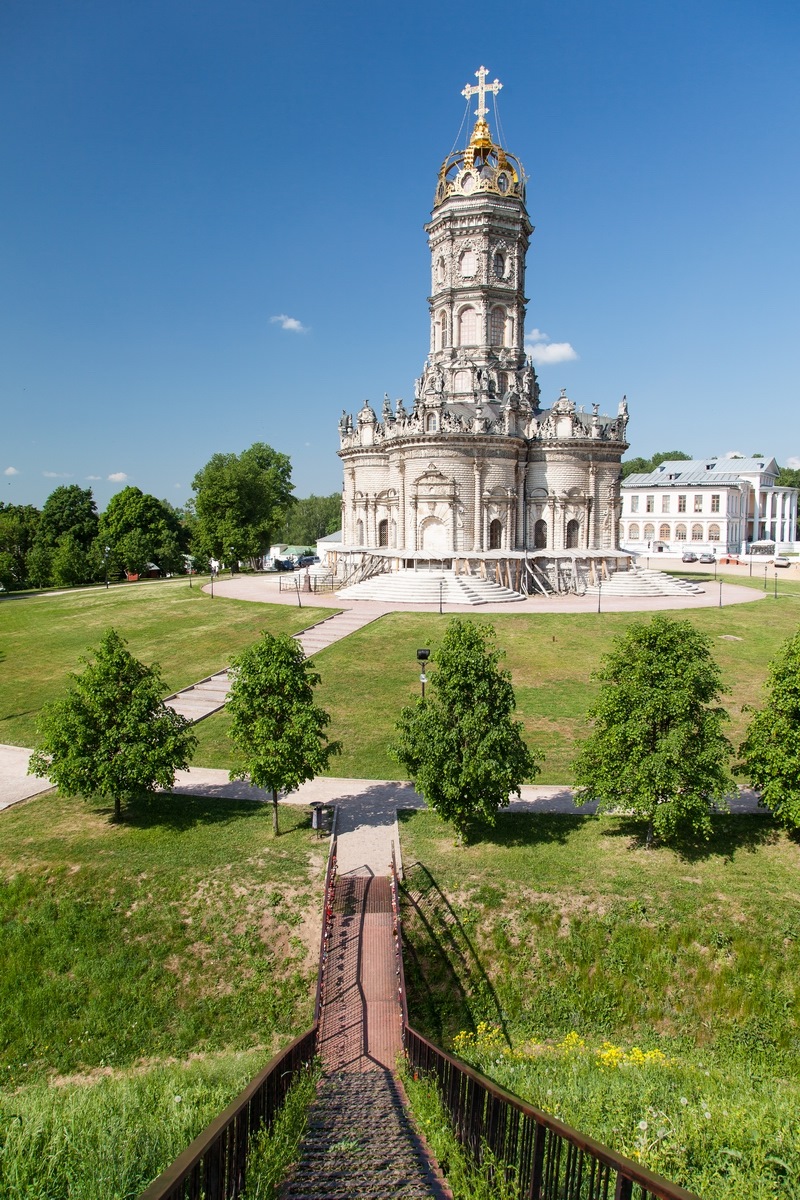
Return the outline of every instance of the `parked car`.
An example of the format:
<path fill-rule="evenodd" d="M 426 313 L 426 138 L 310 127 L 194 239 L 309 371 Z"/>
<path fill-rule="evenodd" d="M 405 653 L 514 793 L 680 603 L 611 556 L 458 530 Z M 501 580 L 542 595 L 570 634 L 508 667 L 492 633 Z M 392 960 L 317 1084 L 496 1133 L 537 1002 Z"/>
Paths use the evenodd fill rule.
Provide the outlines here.
<path fill-rule="evenodd" d="M 789 558 L 782 556 L 777 556 L 772 560 L 772 564 L 776 567 L 785 568 L 789 568 L 791 564 Z"/>
<path fill-rule="evenodd" d="M 710 552 L 704 552 L 700 554 L 698 561 L 702 564 L 712 564 L 716 561 L 714 553 Z"/>
<path fill-rule="evenodd" d="M 683 552 L 681 561 L 685 563 L 693 563 L 698 561 L 697 555 L 691 551 L 687 550 Z"/>
<path fill-rule="evenodd" d="M 298 567 L 304 567 L 316 564 L 320 561 L 318 557 L 314 555 L 302 555 L 298 560 Z"/>

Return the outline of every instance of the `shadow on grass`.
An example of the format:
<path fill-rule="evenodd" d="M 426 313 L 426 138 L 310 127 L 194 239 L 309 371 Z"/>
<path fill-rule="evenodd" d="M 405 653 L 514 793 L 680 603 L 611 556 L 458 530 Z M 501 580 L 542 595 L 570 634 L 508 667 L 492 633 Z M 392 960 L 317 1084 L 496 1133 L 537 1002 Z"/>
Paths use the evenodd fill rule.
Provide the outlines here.
<path fill-rule="evenodd" d="M 461 1030 L 474 1030 L 479 1020 L 488 1020 L 501 1028 L 507 1044 L 511 1045 L 506 1028 L 502 1008 L 486 971 L 460 920 L 432 874 L 422 863 L 416 862 L 405 869 L 404 896 L 410 910 L 404 940 L 407 979 L 412 1006 L 422 1016 L 421 1025 L 437 1040 L 448 1039 Z M 414 941 L 407 934 L 413 930 Z"/>
<path fill-rule="evenodd" d="M 99 814 L 108 816 L 112 823 L 139 829 L 157 828 L 166 829 L 176 833 L 187 832 L 201 825 L 224 825 L 246 818 L 258 816 L 271 818 L 271 811 L 262 803 L 232 798 L 190 797 L 165 793 L 159 793 L 154 795 L 144 795 L 136 798 L 123 807 L 121 817 L 115 818 L 113 808 L 105 805 L 94 810 Z M 310 826 L 310 819 L 304 815 L 288 828 L 283 828 L 280 832 L 285 833 Z"/>
<path fill-rule="evenodd" d="M 471 845 L 481 841 L 498 847 L 514 847 L 553 843 L 564 844 L 588 822 L 595 820 L 594 816 L 563 813 L 530 813 L 513 811 L 499 814 L 495 826 L 481 828 L 471 839 Z"/>
<path fill-rule="evenodd" d="M 696 862 L 717 857 L 731 861 L 737 852 L 755 853 L 760 847 L 774 843 L 780 835 L 779 826 L 768 813 L 739 813 L 735 814 L 719 814 L 712 817 L 712 834 L 707 840 L 695 836 L 688 830 L 670 843 L 654 841 L 651 852 L 656 853 L 663 849 L 670 850 L 685 862 Z M 604 838 L 627 838 L 639 849 L 646 845 L 647 822 L 632 818 L 619 817 L 600 834 Z"/>

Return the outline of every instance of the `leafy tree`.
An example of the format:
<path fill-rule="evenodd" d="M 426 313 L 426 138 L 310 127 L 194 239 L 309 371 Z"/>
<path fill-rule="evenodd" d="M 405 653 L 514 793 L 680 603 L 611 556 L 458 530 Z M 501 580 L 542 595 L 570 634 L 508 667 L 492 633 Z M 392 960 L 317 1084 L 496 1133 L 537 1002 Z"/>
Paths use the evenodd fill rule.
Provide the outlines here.
<path fill-rule="evenodd" d="M 52 579 L 52 550 L 42 542 L 37 542 L 30 550 L 26 557 L 27 582 L 33 587 L 40 588 L 48 587 Z"/>
<path fill-rule="evenodd" d="M 168 503 L 141 491 L 138 487 L 129 486 L 114 495 L 99 520 L 99 541 L 110 548 L 110 560 L 116 569 L 123 568 L 133 574 L 141 574 L 149 562 L 154 562 L 165 571 L 176 570 L 185 538 L 178 514 Z"/>
<path fill-rule="evenodd" d="M 325 729 L 330 723 L 329 714 L 313 703 L 313 691 L 321 678 L 307 660 L 299 643 L 286 635 L 274 636 L 264 632 L 260 641 L 243 652 L 232 661 L 230 672 L 232 684 L 226 707 L 231 716 L 230 736 L 239 753 L 241 765 L 230 772 L 231 779 L 247 779 L 255 786 L 272 792 L 274 833 L 278 834 L 278 790 L 292 791 L 324 770 L 332 756 L 341 752 L 340 743 L 328 741 Z"/>
<path fill-rule="evenodd" d="M 189 731 L 190 723 L 163 703 L 164 686 L 157 666 L 145 666 L 127 650 L 125 640 L 112 628 L 103 635 L 92 660 L 84 659 L 85 671 L 70 676 L 72 682 L 64 697 L 43 709 L 40 721 L 41 746 L 31 755 L 29 771 L 36 776 L 48 776 L 65 793 L 114 802 L 115 816 L 120 817 L 122 805 L 138 795 L 173 786 L 176 770 L 187 766 L 197 741 Z"/>
<path fill-rule="evenodd" d="M 39 510 L 30 505 L 7 505 L 0 502 L 0 554 L 3 564 L 0 570 L 0 579 L 7 591 L 25 587 L 30 580 L 29 559 L 34 543 L 40 520 Z"/>
<path fill-rule="evenodd" d="M 778 820 L 792 828 L 800 828 L 800 631 L 782 647 L 770 666 L 767 684 L 767 703 L 764 709 L 755 711 L 739 750 L 744 760 L 743 771 L 760 795 L 759 803 L 769 807 Z"/>
<path fill-rule="evenodd" d="M 681 826 L 689 825 L 696 834 L 707 837 L 711 830 L 710 811 L 715 804 L 722 803 L 732 783 L 727 765 L 731 745 L 721 730 L 728 713 L 716 703 L 724 690 L 719 667 L 712 656 L 710 640 L 687 620 L 677 621 L 659 613 L 649 624 L 636 623 L 615 640 L 615 647 L 594 677 L 604 685 L 587 715 L 595 726 L 575 761 L 576 805 L 596 798 L 600 810 L 624 810 L 648 820 L 647 843 L 656 835 L 665 839 L 674 837 Z"/>
<path fill-rule="evenodd" d="M 95 502 L 90 488 L 83 489 L 76 485 L 64 485 L 56 488 L 48 497 L 43 507 L 37 537 L 53 548 L 64 534 L 72 534 L 83 549 L 87 550 L 98 533 L 98 518 Z"/>
<path fill-rule="evenodd" d="M 407 771 L 428 804 L 444 819 L 452 822 L 459 837 L 468 837 L 478 822 L 494 823 L 498 809 L 508 804 L 511 793 L 519 794 L 521 784 L 537 775 L 542 754 L 527 748 L 522 737 L 522 723 L 512 719 L 515 700 L 510 674 L 498 665 L 504 654 L 496 648 L 494 627 L 456 618 L 449 623 L 440 648 L 432 658 L 438 668 L 431 678 L 429 697 L 403 709 L 396 727 L 397 738 L 389 751 Z"/>
<path fill-rule="evenodd" d="M 88 583 L 91 573 L 89 560 L 85 548 L 74 533 L 68 532 L 59 537 L 51 557 L 51 581 L 57 586 L 70 587 Z"/>
<path fill-rule="evenodd" d="M 293 501 L 290 459 L 262 443 L 256 443 L 241 454 L 216 454 L 194 478 L 196 525 L 194 549 L 200 553 L 220 559 L 253 558 L 262 555 L 277 531 L 283 527 L 286 514 Z"/>
<path fill-rule="evenodd" d="M 296 501 L 292 506 L 287 516 L 284 528 L 284 538 L 287 543 L 295 545 L 314 545 L 318 539 L 335 532 L 341 528 L 341 492 L 336 492 L 328 496 L 319 496 L 313 495 Z"/>
<path fill-rule="evenodd" d="M 625 460 L 621 463 L 623 480 L 632 474 L 647 473 L 655 469 L 664 461 L 691 461 L 691 456 L 682 451 L 674 450 L 663 452 L 657 452 L 649 459 L 641 457 Z"/>

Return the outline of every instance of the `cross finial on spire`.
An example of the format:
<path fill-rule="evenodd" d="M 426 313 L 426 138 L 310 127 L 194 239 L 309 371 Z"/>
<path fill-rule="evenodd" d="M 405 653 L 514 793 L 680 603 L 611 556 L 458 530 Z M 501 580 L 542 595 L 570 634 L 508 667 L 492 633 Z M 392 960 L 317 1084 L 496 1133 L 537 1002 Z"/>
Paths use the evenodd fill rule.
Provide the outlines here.
<path fill-rule="evenodd" d="M 482 65 L 475 74 L 479 81 L 477 85 L 466 85 L 461 94 L 468 100 L 474 95 L 478 95 L 478 108 L 474 111 L 480 122 L 489 112 L 485 105 L 486 92 L 492 92 L 495 96 L 502 88 L 502 84 L 497 78 L 490 84 L 484 83 L 489 71 Z"/>

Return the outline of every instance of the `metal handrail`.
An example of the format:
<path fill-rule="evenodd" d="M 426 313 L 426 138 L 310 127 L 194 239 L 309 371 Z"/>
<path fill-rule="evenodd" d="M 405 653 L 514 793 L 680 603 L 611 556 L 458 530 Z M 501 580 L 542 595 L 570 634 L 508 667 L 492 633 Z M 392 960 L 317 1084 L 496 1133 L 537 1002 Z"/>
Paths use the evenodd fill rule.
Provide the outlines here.
<path fill-rule="evenodd" d="M 402 1034 L 404 1038 L 408 1021 L 408 1011 L 402 947 L 402 928 L 398 874 L 397 870 L 394 839 L 391 845 L 391 890 L 395 941 L 396 971 L 398 979 L 398 991 L 402 1015 Z"/>
<path fill-rule="evenodd" d="M 459 1059 L 429 1041 L 409 1024 L 403 967 L 402 936 L 399 888 L 394 849 L 392 844 L 391 875 L 404 1051 L 411 1069 L 436 1076 L 441 1100 L 450 1114 L 456 1138 L 476 1162 L 482 1163 L 488 1150 L 498 1168 L 515 1179 L 518 1195 L 529 1200 L 636 1200 L 698 1200 L 697 1196 L 616 1152 L 517 1097 Z"/>
<path fill-rule="evenodd" d="M 244 1191 L 251 1136 L 261 1128 L 270 1128 L 294 1079 L 301 1070 L 309 1068 L 315 1056 L 323 980 L 332 912 L 332 902 L 335 883 L 337 841 L 336 828 L 338 810 L 335 805 L 325 881 L 322 924 L 314 1019 L 312 1026 L 276 1055 L 216 1119 L 209 1124 L 177 1159 L 148 1186 L 139 1200 L 194 1200 L 202 1196 L 204 1200 L 234 1200 Z"/>

